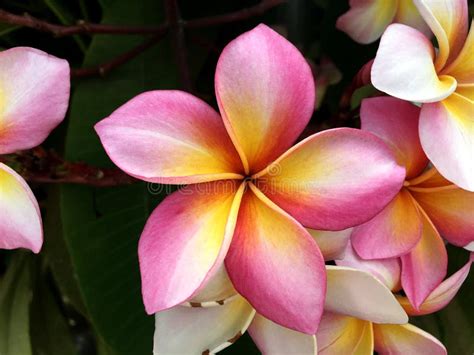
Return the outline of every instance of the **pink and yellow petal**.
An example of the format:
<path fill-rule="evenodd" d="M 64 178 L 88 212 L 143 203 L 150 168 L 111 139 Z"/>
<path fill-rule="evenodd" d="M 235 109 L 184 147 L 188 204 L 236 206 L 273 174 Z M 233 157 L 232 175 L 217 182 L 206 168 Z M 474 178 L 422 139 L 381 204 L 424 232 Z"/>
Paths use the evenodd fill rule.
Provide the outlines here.
<path fill-rule="evenodd" d="M 424 153 L 420 142 L 418 129 L 419 123 L 420 108 L 408 102 L 392 97 L 377 97 L 373 98 L 362 100 L 360 116 L 361 116 L 361 129 L 372 133 L 383 139 L 392 149 L 397 158 L 397 161 L 406 168 L 408 179 L 418 176 L 424 170 L 428 163 L 428 159 Z"/>
<path fill-rule="evenodd" d="M 408 317 L 390 290 L 384 284 L 371 274 L 365 271 L 345 267 L 335 266 L 327 266 L 327 289 L 325 305 L 325 311 L 351 316 L 357 318 L 379 323 L 402 324 L 408 322 Z"/>
<path fill-rule="evenodd" d="M 446 275 L 447 271 L 447 253 L 444 242 L 435 227 L 423 211 L 420 209 L 423 225 L 423 231 L 421 240 L 411 252 L 401 257 L 402 267 L 401 282 L 404 290 L 408 298 L 413 306 L 418 309 L 429 295 L 442 281 Z"/>
<path fill-rule="evenodd" d="M 450 302 L 455 296 L 468 276 L 473 259 L 473 254 L 472 253 L 469 261 L 459 270 L 441 283 L 427 298 L 422 304 L 418 310 L 414 308 L 406 297 L 400 296 L 396 296 L 401 305 L 410 316 L 416 316 L 430 314 L 439 311 L 449 304 Z"/>
<path fill-rule="evenodd" d="M 7 154 L 19 150 L 29 149 L 42 143 L 56 126 L 64 119 L 68 105 L 70 89 L 70 71 L 68 62 L 36 49 L 24 47 L 18 47 L 0 52 L 0 154 Z"/>
<path fill-rule="evenodd" d="M 400 284 L 401 268 L 399 258 L 395 258 L 374 260 L 364 260 L 359 257 L 353 249 L 349 241 L 343 260 L 337 260 L 336 263 L 339 266 L 344 266 L 366 271 L 373 275 L 392 291 L 397 291 L 402 288 Z"/>
<path fill-rule="evenodd" d="M 398 0 L 398 7 L 397 12 L 394 18 L 394 23 L 399 23 L 407 25 L 418 30 L 422 33 L 429 38 L 433 35 L 429 27 L 419 12 L 414 3 L 413 0 Z"/>
<path fill-rule="evenodd" d="M 452 76 L 455 77 L 459 84 L 474 84 L 474 67 L 472 63 L 474 62 L 474 21 L 473 21 L 467 38 L 458 56 L 448 67 L 443 70 L 443 72 Z M 474 100 L 471 95 L 468 96 L 473 100 Z"/>
<path fill-rule="evenodd" d="M 206 308 L 177 306 L 168 310 L 157 313 L 155 317 L 154 354 L 196 354 L 215 353 L 233 344 L 246 330 L 254 317 L 255 313 L 254 309 L 241 296 L 234 300 L 221 306 Z"/>
<path fill-rule="evenodd" d="M 468 9 L 466 0 L 413 0 L 420 13 L 429 26 L 436 37 L 438 43 L 439 49 L 436 60 L 436 69 L 441 70 L 447 64 L 451 63 L 459 53 L 465 41 L 468 29 Z"/>
<path fill-rule="evenodd" d="M 350 36 L 355 41 L 359 43 L 366 44 L 372 43 L 378 39 L 392 21 L 397 11 L 398 0 L 350 0 L 350 10 L 339 17 L 336 23 L 336 27 Z"/>
<path fill-rule="evenodd" d="M 169 308 L 182 303 L 194 296 L 205 287 L 207 282 L 221 267 L 231 241 L 244 188 L 244 183 L 239 187 L 234 181 L 223 181 L 204 184 L 191 185 L 168 196 L 155 210 L 150 217 L 140 239 L 138 251 L 142 281 L 142 294 L 147 313 L 152 314 Z"/>
<path fill-rule="evenodd" d="M 474 191 L 474 121 L 473 117 L 474 107 L 474 102 L 460 95 L 454 94 L 440 102 L 423 105 L 420 116 L 420 139 L 425 152 L 433 164 L 443 176 L 457 185 L 462 188 L 470 191 Z"/>
<path fill-rule="evenodd" d="M 453 244 L 462 247 L 474 241 L 474 192 L 463 190 L 454 185 L 449 185 L 437 188 L 413 188 L 411 193 L 427 214 L 443 237 Z"/>
<path fill-rule="evenodd" d="M 316 335 L 318 347 L 318 354 L 322 355 L 345 354 L 372 355 L 374 348 L 373 330 L 371 322 L 329 312 L 325 312 L 322 318 L 319 330 Z"/>
<path fill-rule="evenodd" d="M 351 228 L 340 231 L 326 231 L 307 229 L 308 231 L 317 243 L 325 260 L 326 261 L 343 259 L 352 231 L 352 228 Z"/>
<path fill-rule="evenodd" d="M 233 240 L 225 261 L 229 276 L 237 291 L 250 302 L 257 312 L 276 323 L 288 328 L 308 334 L 315 334 L 323 310 L 326 281 L 324 260 L 315 241 L 300 224 L 265 197 L 254 185 L 250 184 L 250 188 L 243 197 Z"/>
<path fill-rule="evenodd" d="M 446 348 L 444 346 L 441 342 L 430 334 L 410 324 L 402 325 L 385 325 L 373 324 L 374 331 L 375 349 L 378 354 L 385 355 L 425 354 L 436 355 L 443 355 L 447 354 Z"/>
<path fill-rule="evenodd" d="M 449 75 L 438 76 L 434 66 L 435 50 L 430 41 L 420 32 L 403 24 L 391 24 L 383 35 L 372 68 L 371 76 L 373 85 L 379 90 L 398 98 L 409 101 L 420 102 L 437 102 L 451 95 L 456 89 L 457 81 Z"/>
<path fill-rule="evenodd" d="M 316 337 L 313 335 L 309 335 L 292 330 L 281 326 L 271 321 L 257 313 L 254 318 L 248 330 L 254 342 L 262 354 L 266 355 L 277 354 L 317 355 Z"/>
<path fill-rule="evenodd" d="M 242 163 L 226 131 L 223 123 L 217 112 L 204 102 L 186 92 L 161 90 L 146 92 L 132 99 L 96 125 L 95 128 L 107 153 L 114 163 L 128 174 L 146 181 L 175 184 L 183 184 L 205 182 L 216 180 L 238 178 L 243 171 Z"/>
<path fill-rule="evenodd" d="M 21 176 L 4 164 L 0 163 L 0 249 L 9 249 L 24 248 L 32 250 L 34 253 L 38 253 L 42 247 L 43 239 L 42 221 L 39 206 L 33 193 Z"/>
<path fill-rule="evenodd" d="M 247 172 L 254 173 L 262 169 L 291 146 L 306 126 L 314 110 L 315 95 L 314 80 L 308 63 L 299 51 L 283 37 L 265 25 L 259 25 L 254 29 L 240 36 L 229 44 L 223 51 L 217 65 L 215 81 L 216 97 L 227 129 L 242 158 Z"/>
<path fill-rule="evenodd" d="M 381 211 L 401 188 L 405 174 L 405 169 L 397 164 L 394 156 L 389 147 L 379 138 L 368 132 L 347 128 L 340 128 L 320 132 L 304 140 L 289 150 L 264 171 L 258 174 L 258 185 L 268 197 L 308 228 L 326 230 L 342 230 L 365 222 Z"/>
<path fill-rule="evenodd" d="M 382 259 L 396 257 L 406 254 L 415 247 L 421 238 L 422 232 L 422 221 L 412 196 L 404 187 L 397 195 L 379 214 L 369 221 L 361 225 L 354 228 L 351 238 L 352 245 L 358 255 L 365 259 Z"/>

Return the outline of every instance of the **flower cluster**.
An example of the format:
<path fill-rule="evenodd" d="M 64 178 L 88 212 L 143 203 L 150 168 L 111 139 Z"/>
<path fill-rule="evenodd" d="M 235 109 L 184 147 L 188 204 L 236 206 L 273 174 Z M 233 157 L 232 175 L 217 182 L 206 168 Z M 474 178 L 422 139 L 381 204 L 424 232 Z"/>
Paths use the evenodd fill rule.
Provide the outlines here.
<path fill-rule="evenodd" d="M 384 353 L 445 353 L 445 348 L 436 338 L 408 323 L 408 315 L 430 314 L 442 308 L 452 299 L 467 276 L 472 259 L 462 269 L 447 279 L 447 254 L 444 242 L 471 249 L 474 238 L 474 188 L 472 111 L 472 36 L 467 37 L 467 9 L 464 1 L 419 1 L 411 2 L 353 1 L 351 11 L 340 19 L 339 25 L 362 42 L 374 41 L 384 31 L 376 58 L 368 67 L 374 87 L 391 95 L 365 99 L 361 107 L 361 129 L 340 128 L 323 131 L 295 143 L 312 115 L 315 101 L 314 80 L 307 62 L 292 44 L 263 24 L 233 40 L 220 55 L 215 76 L 215 88 L 220 114 L 194 96 L 178 91 L 153 91 L 137 96 L 95 126 L 108 155 L 123 171 L 145 181 L 166 184 L 187 184 L 186 193 L 178 191 L 168 196 L 151 215 L 140 238 L 139 251 L 143 298 L 147 313 L 156 315 L 154 350 L 156 354 L 179 353 L 214 353 L 232 344 L 247 329 L 262 353 Z M 435 33 L 441 46 L 437 54 L 423 33 L 401 24 L 386 25 L 401 21 Z M 360 27 L 360 16 L 379 16 L 381 6 L 385 17 L 370 29 Z M 336 260 L 336 266 L 324 266 L 329 260 Z"/>

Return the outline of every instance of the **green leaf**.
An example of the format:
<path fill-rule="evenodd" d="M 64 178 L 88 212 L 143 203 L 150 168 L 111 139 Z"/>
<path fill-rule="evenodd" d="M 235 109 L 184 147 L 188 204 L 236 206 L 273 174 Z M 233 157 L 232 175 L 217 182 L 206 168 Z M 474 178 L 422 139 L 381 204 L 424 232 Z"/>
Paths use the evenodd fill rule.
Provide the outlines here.
<path fill-rule="evenodd" d="M 377 92 L 377 90 L 373 85 L 369 84 L 359 88 L 355 90 L 351 98 L 351 103 L 350 101 L 351 109 L 351 110 L 355 109 L 361 105 L 362 100 L 366 98 L 371 96 Z"/>
<path fill-rule="evenodd" d="M 60 195 L 61 217 L 64 238 L 89 318 L 98 334 L 101 353 L 130 355 L 150 354 L 152 350 L 153 318 L 145 314 L 141 296 L 141 288 L 137 252 L 137 242 L 149 213 L 148 205 L 150 197 L 145 183 L 138 183 L 133 185 L 113 188 L 97 189 L 81 186 L 62 186 Z M 176 75 L 168 43 L 164 41 L 132 61 L 114 70 L 105 78 L 82 79 L 75 87 L 71 105 L 65 155 L 67 160 L 79 160 L 100 166 L 112 165 L 102 147 L 93 128 L 94 124 L 137 94 L 150 89 L 176 87 Z M 154 0 L 147 0 L 133 6 L 127 1 L 103 0 L 104 14 L 103 23 L 128 24 L 156 24 L 162 21 L 162 5 Z M 85 58 L 84 66 L 92 66 L 107 61 L 139 44 L 145 39 L 141 36 L 122 36 L 100 35 L 94 38 Z"/>
<path fill-rule="evenodd" d="M 25 252 L 15 252 L 11 262 L 8 267 L 7 271 L 0 283 L 0 354 L 5 355 L 28 355 L 32 354 L 29 331 L 29 310 L 31 298 L 31 283 L 30 266 Z"/>

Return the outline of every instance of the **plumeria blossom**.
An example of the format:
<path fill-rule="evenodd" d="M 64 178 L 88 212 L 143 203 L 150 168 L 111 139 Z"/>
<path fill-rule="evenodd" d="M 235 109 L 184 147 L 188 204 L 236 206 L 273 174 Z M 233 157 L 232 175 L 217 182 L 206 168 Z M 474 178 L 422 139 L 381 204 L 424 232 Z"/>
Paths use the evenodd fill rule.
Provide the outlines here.
<path fill-rule="evenodd" d="M 241 296 L 233 288 L 222 267 L 220 272 L 194 301 L 156 314 L 154 344 L 154 354 L 198 354 L 215 353 L 231 345 L 247 330 L 257 346 L 263 354 L 317 354 L 316 335 L 309 335 L 286 328 L 275 323 L 260 314 Z M 327 266 L 327 293 L 325 309 L 331 311 L 380 323 L 392 324 L 405 324 L 409 318 L 388 288 L 374 276 L 367 272 L 345 267 Z"/>
<path fill-rule="evenodd" d="M 224 50 L 217 65 L 215 80 L 216 94 L 221 116 L 205 103 L 189 94 L 177 91 L 153 91 L 142 94 L 127 103 L 97 125 L 96 129 L 109 156 L 125 172 L 145 181 L 172 184 L 188 184 L 186 188 L 169 195 L 150 216 L 139 242 L 139 254 L 144 304 L 148 313 L 153 314 L 183 303 L 199 293 L 224 262 L 233 286 L 261 315 L 283 326 L 309 334 L 314 334 L 323 309 L 325 289 L 324 261 L 316 243 L 304 226 L 316 229 L 343 229 L 369 220 L 392 199 L 403 183 L 404 169 L 396 163 L 390 150 L 380 139 L 370 133 L 346 128 L 331 130 L 316 134 L 290 148 L 307 124 L 314 110 L 315 90 L 310 68 L 305 59 L 292 44 L 265 25 L 261 25 L 231 42 Z"/>
<path fill-rule="evenodd" d="M 439 49 L 435 49 L 429 39 L 422 33 L 413 28 L 399 24 L 389 26 L 383 36 L 372 69 L 372 83 L 378 89 L 391 95 L 405 100 L 422 103 L 419 126 L 421 143 L 428 157 L 442 175 L 462 188 L 474 191 L 474 123 L 473 119 L 474 105 L 474 32 L 473 25 L 468 35 L 468 12 L 466 0 L 414 0 L 415 4 L 437 38 Z"/>
<path fill-rule="evenodd" d="M 372 355 L 374 350 L 381 354 L 407 354 L 415 353 L 446 354 L 446 349 L 438 340 L 426 332 L 410 324 L 397 325 L 379 324 L 369 322 L 353 317 L 349 317 L 332 312 L 324 314 L 317 335 L 319 354 L 352 353 Z M 434 289 L 418 309 L 414 308 L 405 296 L 397 295 L 395 296 L 410 317 L 433 313 L 442 309 L 453 299 L 467 277 L 474 258 L 474 254 L 471 253 L 469 261 L 462 268 L 445 280 Z M 401 288 L 401 282 L 402 274 L 400 260 L 396 258 L 375 260 L 363 260 L 356 254 L 349 241 L 343 260 L 336 260 L 337 265 L 352 268 L 370 273 L 394 292 L 398 292 Z"/>
<path fill-rule="evenodd" d="M 442 235 L 449 243 L 462 247 L 467 246 L 474 241 L 474 193 L 460 188 L 445 179 L 433 168 L 427 168 L 429 162 L 421 147 L 418 131 L 418 124 L 420 108 L 408 102 L 390 97 L 379 97 L 363 100 L 361 108 L 361 129 L 374 133 L 387 142 L 396 156 L 398 162 L 406 167 L 406 181 L 397 196 L 373 219 L 354 228 L 351 237 L 353 247 L 363 259 L 379 259 L 400 257 L 402 268 L 402 286 L 414 307 L 418 308 L 426 298 L 440 283 L 447 274 L 447 254 Z"/>
<path fill-rule="evenodd" d="M 0 154 L 9 154 L 19 150 L 30 149 L 42 143 L 50 133 L 64 118 L 68 105 L 70 87 L 69 68 L 67 61 L 56 58 L 36 49 L 23 47 L 18 47 L 0 52 Z M 38 254 L 42 246 L 43 236 L 41 216 L 38 204 L 31 190 L 21 176 L 0 161 L 0 249 L 27 248 Z"/>
<path fill-rule="evenodd" d="M 432 33 L 415 6 L 412 0 L 349 0 L 350 10 L 339 17 L 336 23 L 336 27 L 340 30 L 346 32 L 354 41 L 364 44 L 368 44 L 378 40 L 387 27 L 392 23 L 401 23 L 416 28 L 428 36 Z"/>

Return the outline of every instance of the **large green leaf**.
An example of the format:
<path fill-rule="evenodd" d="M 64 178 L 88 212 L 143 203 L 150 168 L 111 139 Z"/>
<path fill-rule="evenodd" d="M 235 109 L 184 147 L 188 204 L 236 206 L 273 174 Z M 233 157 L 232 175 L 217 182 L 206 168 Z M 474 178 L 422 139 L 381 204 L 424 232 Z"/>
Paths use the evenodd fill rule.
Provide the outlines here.
<path fill-rule="evenodd" d="M 5 355 L 30 355 L 32 352 L 30 341 L 29 310 L 31 299 L 31 274 L 30 265 L 27 254 L 21 251 L 14 254 L 5 276 L 0 281 L 0 354 Z"/>
<path fill-rule="evenodd" d="M 150 354 L 152 347 L 153 319 L 145 314 L 141 298 L 139 270 L 137 256 L 137 242 L 149 212 L 147 187 L 143 182 L 129 186 L 101 189 L 78 186 L 62 186 L 60 195 L 61 217 L 63 233 L 77 279 L 91 322 L 98 333 L 115 354 Z M 111 113 L 114 109 L 141 92 L 155 88 L 176 88 L 174 69 L 168 44 L 164 42 L 117 69 L 105 78 L 84 79 L 76 85 L 72 99 L 65 155 L 68 160 L 80 160 L 100 166 L 111 165 L 93 129 L 94 124 Z M 158 23 L 162 21 L 162 9 L 160 2 L 148 0 L 133 4 L 127 1 L 103 0 L 103 23 L 130 24 Z M 119 36 L 101 35 L 94 38 L 86 55 L 84 66 L 93 66 L 108 60 L 140 43 L 144 38 L 137 36 Z"/>

